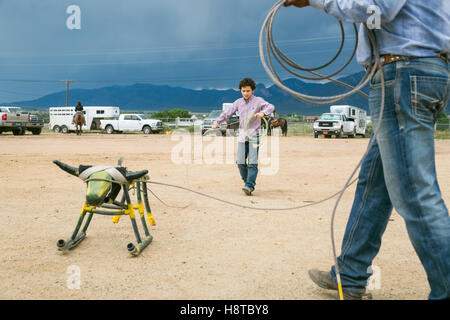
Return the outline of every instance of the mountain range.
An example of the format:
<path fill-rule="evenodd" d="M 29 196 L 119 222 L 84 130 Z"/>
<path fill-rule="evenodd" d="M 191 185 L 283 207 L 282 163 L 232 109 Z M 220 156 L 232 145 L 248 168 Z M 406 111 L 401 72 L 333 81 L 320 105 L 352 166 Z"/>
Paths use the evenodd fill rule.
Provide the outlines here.
<path fill-rule="evenodd" d="M 192 112 L 208 112 L 215 109 L 222 109 L 222 103 L 232 102 L 241 97 L 239 90 L 227 89 L 229 90 L 208 89 L 196 90 L 179 87 L 174 87 L 165 85 L 139 84 L 124 86 L 111 86 L 94 89 L 73 89 L 69 91 L 69 105 L 75 105 L 80 100 L 84 106 L 103 105 L 119 106 L 122 110 L 135 111 L 158 111 L 175 108 L 188 110 Z M 267 87 L 262 84 L 258 84 L 254 94 L 263 98 L 274 105 L 278 114 L 318 115 L 329 111 L 329 106 L 317 106 L 305 103 L 295 98 L 275 85 Z M 293 90 L 314 96 L 327 96 L 338 95 L 349 90 L 332 82 L 318 83 L 303 82 L 297 79 L 286 79 L 285 84 Z M 9 102 L 3 104 L 18 105 L 28 109 L 45 109 L 51 106 L 64 106 L 66 101 L 66 91 L 60 91 L 34 100 Z M 356 106 L 368 111 L 368 100 L 360 94 L 356 94 L 335 104 L 346 104 Z M 364 75 L 364 71 L 338 79 L 341 81 L 353 86 L 357 85 Z M 362 90 L 368 94 L 368 85 Z"/>

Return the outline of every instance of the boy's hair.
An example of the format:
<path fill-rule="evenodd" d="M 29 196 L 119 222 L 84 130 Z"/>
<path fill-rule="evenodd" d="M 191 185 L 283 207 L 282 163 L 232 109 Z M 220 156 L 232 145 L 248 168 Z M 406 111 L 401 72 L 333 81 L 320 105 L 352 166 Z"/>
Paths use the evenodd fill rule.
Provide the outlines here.
<path fill-rule="evenodd" d="M 244 78 L 244 79 L 240 81 L 239 86 L 239 90 L 243 89 L 241 88 L 243 87 L 250 86 L 253 91 L 256 89 L 256 85 L 253 79 L 249 78 Z"/>

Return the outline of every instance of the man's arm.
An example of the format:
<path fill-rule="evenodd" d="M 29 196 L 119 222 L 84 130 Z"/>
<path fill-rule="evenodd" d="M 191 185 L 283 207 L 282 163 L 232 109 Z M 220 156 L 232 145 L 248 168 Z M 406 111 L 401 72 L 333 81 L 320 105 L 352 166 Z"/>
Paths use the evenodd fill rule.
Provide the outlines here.
<path fill-rule="evenodd" d="M 313 7 L 324 11 L 342 21 L 356 23 L 367 23 L 369 18 L 374 14 L 380 14 L 380 23 L 386 23 L 392 21 L 407 2 L 407 0 L 287 0 L 284 4 L 285 6 L 289 6 L 293 5 L 301 8 L 309 5 Z M 378 10 L 374 11 L 369 9 L 376 7 Z"/>

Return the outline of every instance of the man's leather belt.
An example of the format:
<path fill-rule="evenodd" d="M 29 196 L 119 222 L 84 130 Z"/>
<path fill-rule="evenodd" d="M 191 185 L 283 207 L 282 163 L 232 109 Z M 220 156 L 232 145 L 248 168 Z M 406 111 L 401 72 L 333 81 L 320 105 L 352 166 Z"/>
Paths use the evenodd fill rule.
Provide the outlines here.
<path fill-rule="evenodd" d="M 382 66 L 395 62 L 400 61 L 404 61 L 405 59 L 405 57 L 398 55 L 386 54 L 380 56 L 381 60 L 381 64 Z M 444 62 L 448 63 L 447 55 L 446 54 L 442 54 L 438 56 L 434 56 L 426 57 L 427 58 L 439 58 L 443 60 Z M 426 58 L 424 57 L 419 57 L 409 56 L 406 58 L 411 59 Z"/>

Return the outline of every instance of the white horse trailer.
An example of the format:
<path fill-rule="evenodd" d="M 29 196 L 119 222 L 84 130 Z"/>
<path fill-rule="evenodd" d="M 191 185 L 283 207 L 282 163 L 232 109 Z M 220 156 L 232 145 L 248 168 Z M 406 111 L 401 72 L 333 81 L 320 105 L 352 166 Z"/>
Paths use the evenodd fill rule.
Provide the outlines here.
<path fill-rule="evenodd" d="M 355 134 L 357 135 L 366 136 L 367 120 L 367 112 L 364 110 L 353 106 L 345 105 L 336 105 L 330 107 L 330 113 L 337 113 L 345 115 L 347 118 L 355 123 Z"/>
<path fill-rule="evenodd" d="M 55 132 L 61 132 L 66 133 L 77 130 L 72 122 L 75 111 L 74 105 L 69 107 L 53 107 L 49 108 L 49 129 Z M 83 130 L 96 130 L 100 129 L 100 120 L 110 118 L 117 118 L 120 114 L 120 108 L 112 106 L 83 106 L 83 112 L 85 116 L 86 125 L 81 126 Z"/>

